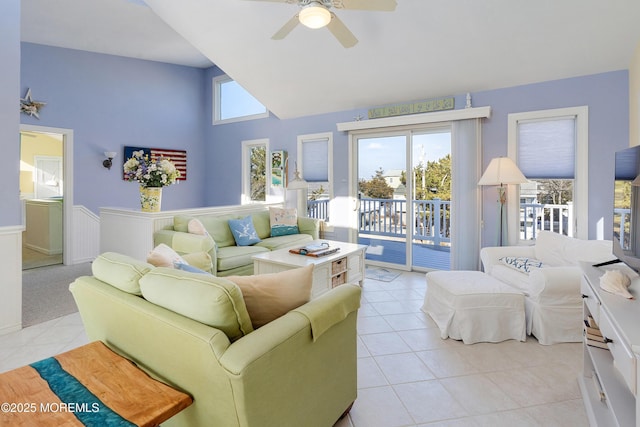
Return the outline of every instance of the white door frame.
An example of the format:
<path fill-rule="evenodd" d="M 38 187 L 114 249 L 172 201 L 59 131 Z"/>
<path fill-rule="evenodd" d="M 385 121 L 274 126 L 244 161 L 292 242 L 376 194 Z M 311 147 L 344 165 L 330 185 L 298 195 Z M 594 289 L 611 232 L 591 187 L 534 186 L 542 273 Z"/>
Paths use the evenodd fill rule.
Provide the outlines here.
<path fill-rule="evenodd" d="M 71 244 L 73 235 L 72 231 L 73 221 L 73 150 L 73 129 L 46 127 L 43 126 L 20 124 L 20 131 L 34 132 L 39 133 L 53 133 L 63 135 L 63 177 L 64 175 L 63 189 L 63 264 L 68 265 L 74 259 L 72 255 L 73 248 Z"/>

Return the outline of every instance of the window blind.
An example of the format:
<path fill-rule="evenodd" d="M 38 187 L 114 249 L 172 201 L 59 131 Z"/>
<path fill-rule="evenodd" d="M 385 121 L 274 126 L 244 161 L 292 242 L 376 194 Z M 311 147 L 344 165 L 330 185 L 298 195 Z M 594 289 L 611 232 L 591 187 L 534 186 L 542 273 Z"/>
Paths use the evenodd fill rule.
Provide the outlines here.
<path fill-rule="evenodd" d="M 304 179 L 309 182 L 329 182 L 329 167 L 328 160 L 329 156 L 327 139 L 321 139 L 319 140 L 305 140 L 302 144 L 302 174 Z"/>
<path fill-rule="evenodd" d="M 518 122 L 518 165 L 525 176 L 531 179 L 574 179 L 575 171 L 576 132 L 575 125 L 575 117 L 558 119 Z"/>

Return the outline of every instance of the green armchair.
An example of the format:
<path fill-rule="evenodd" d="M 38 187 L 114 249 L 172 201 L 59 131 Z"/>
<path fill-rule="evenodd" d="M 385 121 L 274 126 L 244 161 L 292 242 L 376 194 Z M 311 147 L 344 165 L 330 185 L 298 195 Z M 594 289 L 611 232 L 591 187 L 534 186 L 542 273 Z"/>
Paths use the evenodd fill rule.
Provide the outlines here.
<path fill-rule="evenodd" d="M 342 285 L 273 321 L 255 330 L 245 326 L 242 336 L 229 337 L 227 332 L 148 301 L 141 295 L 139 282 L 156 289 L 160 286 L 176 287 L 181 296 L 183 283 L 196 281 L 212 288 L 225 289 L 224 296 L 235 285 L 223 278 L 156 267 L 112 254 L 98 257 L 93 265 L 93 275 L 77 278 L 70 286 L 90 340 L 99 340 L 155 378 L 194 397 L 193 404 L 166 422 L 162 426 L 212 426 L 279 427 L 286 426 L 325 427 L 333 425 L 349 409 L 356 398 L 357 387 L 356 368 L 356 319 L 362 289 L 356 285 Z M 230 316 L 240 318 L 238 313 L 246 311 L 241 295 L 233 301 Z"/>

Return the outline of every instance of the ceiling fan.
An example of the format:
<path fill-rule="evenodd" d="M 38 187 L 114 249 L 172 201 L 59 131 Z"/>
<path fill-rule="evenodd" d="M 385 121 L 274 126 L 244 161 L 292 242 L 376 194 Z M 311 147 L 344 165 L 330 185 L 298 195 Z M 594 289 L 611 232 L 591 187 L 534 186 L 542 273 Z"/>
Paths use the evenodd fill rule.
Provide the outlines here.
<path fill-rule="evenodd" d="M 359 41 L 353 34 L 344 24 L 331 10 L 332 9 L 370 10 L 371 11 L 394 11 L 397 5 L 396 0 L 251 0 L 258 1 L 275 2 L 297 4 L 300 8 L 299 12 L 295 15 L 279 30 L 271 38 L 275 40 L 280 40 L 284 38 L 300 23 L 310 28 L 314 29 L 326 27 L 346 49 L 352 47 Z"/>

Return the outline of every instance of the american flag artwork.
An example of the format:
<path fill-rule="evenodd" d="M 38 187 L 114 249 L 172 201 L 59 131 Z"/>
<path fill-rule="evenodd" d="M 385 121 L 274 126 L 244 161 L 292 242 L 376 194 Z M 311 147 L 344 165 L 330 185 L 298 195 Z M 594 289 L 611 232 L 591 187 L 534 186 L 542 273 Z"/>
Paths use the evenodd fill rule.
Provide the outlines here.
<path fill-rule="evenodd" d="M 163 157 L 170 159 L 180 172 L 180 176 L 178 180 L 187 180 L 187 152 L 184 150 L 178 150 L 158 148 L 135 147 L 125 146 L 124 149 L 123 163 L 133 156 L 133 152 L 142 150 L 145 155 L 158 158 Z M 123 179 L 127 179 L 123 171 Z"/>

